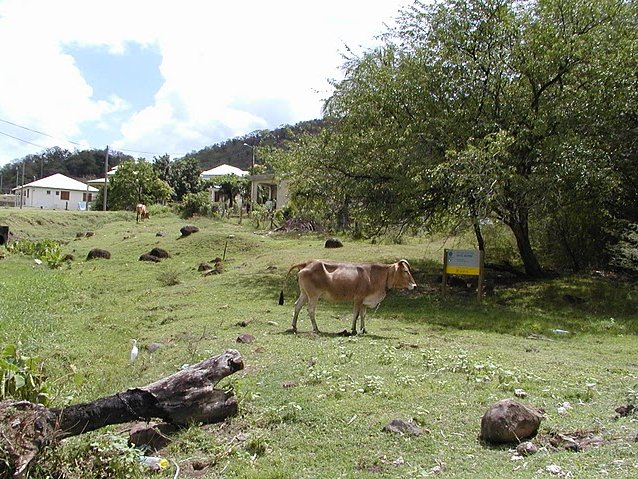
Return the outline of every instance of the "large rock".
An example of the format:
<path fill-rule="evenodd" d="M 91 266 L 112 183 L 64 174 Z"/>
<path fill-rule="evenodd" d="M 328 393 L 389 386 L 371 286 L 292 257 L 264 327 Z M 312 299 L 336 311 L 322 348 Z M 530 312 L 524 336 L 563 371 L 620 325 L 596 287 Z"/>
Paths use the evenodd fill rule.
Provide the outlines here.
<path fill-rule="evenodd" d="M 160 258 L 149 253 L 144 253 L 139 257 L 139 261 L 157 262 L 156 263 L 160 262 Z"/>
<path fill-rule="evenodd" d="M 182 237 L 185 237 L 191 235 L 191 234 L 199 231 L 199 228 L 193 225 L 187 225 L 183 227 L 180 230 Z"/>
<path fill-rule="evenodd" d="M 165 250 L 161 248 L 157 247 L 155 247 L 148 253 L 151 255 L 161 259 L 166 258 L 170 258 L 170 254 Z"/>
<path fill-rule="evenodd" d="M 98 259 L 100 258 L 105 259 L 109 259 L 111 258 L 111 254 L 107 251 L 102 249 L 96 248 L 92 249 L 91 249 L 87 255 L 87 260 Z"/>
<path fill-rule="evenodd" d="M 511 399 L 506 399 L 498 402 L 489 408 L 483 416 L 481 420 L 481 439 L 487 442 L 496 444 L 509 443 L 518 443 L 536 435 L 542 418 L 542 414 L 536 410 Z"/>
<path fill-rule="evenodd" d="M 337 238 L 331 237 L 333 238 L 328 238 L 325 242 L 324 247 L 327 248 L 339 248 L 343 247 L 343 243 Z"/>

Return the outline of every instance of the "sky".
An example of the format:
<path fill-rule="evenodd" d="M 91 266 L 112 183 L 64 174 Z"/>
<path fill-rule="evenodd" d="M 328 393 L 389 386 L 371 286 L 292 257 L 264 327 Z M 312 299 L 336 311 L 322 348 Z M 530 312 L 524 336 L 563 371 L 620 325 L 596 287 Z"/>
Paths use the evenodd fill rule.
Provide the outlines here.
<path fill-rule="evenodd" d="M 342 78 L 343 56 L 349 49 L 357 55 L 380 44 L 378 36 L 391 26 L 400 9 L 410 5 L 412 0 L 267 0 L 125 0 L 0 0 L 0 166 L 54 146 L 70 150 L 108 147 L 147 160 L 168 153 L 172 159 L 254 131 L 275 128 L 321 117 L 322 103 L 333 92 L 329 80 Z"/>

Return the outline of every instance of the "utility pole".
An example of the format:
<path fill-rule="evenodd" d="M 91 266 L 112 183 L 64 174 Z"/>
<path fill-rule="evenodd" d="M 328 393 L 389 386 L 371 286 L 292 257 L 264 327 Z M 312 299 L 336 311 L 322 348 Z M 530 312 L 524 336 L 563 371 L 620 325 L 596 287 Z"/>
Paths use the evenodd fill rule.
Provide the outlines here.
<path fill-rule="evenodd" d="M 16 164 L 16 190 L 17 190 L 19 183 L 19 168 Z M 14 206 L 17 207 L 17 193 L 13 196 L 15 196 L 14 202 Z"/>
<path fill-rule="evenodd" d="M 103 211 L 107 211 L 107 198 L 108 176 L 108 166 L 109 152 L 109 148 L 107 144 L 105 155 L 105 161 L 104 180 L 103 203 Z"/>
<path fill-rule="evenodd" d="M 22 177 L 20 193 L 20 209 L 22 209 L 23 205 L 24 184 L 25 168 L 25 162 L 23 159 L 22 166 Z"/>

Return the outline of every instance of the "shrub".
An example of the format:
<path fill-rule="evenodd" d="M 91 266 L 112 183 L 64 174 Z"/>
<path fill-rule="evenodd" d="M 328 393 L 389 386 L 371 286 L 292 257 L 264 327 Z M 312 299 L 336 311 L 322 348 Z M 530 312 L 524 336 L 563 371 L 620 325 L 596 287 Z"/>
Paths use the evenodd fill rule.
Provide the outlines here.
<path fill-rule="evenodd" d="M 43 373 L 43 364 L 37 356 L 29 357 L 21 354 L 16 344 L 9 344 L 5 346 L 0 355 L 0 373 L 2 374 L 0 384 L 0 399 L 12 398 L 47 405 L 49 400 L 49 386 Z"/>
<path fill-rule="evenodd" d="M 46 263 L 51 268 L 56 268 L 60 266 L 64 263 L 64 258 L 59 243 L 52 240 L 40 240 L 35 242 L 27 240 L 20 240 L 8 245 L 7 249 L 11 252 L 24 254 L 40 260 Z"/>
<path fill-rule="evenodd" d="M 210 198 L 210 194 L 205 191 L 197 193 L 189 193 L 185 195 L 180 206 L 180 213 L 183 218 L 189 218 L 195 215 L 205 216 L 209 217 L 213 215 L 212 204 Z"/>

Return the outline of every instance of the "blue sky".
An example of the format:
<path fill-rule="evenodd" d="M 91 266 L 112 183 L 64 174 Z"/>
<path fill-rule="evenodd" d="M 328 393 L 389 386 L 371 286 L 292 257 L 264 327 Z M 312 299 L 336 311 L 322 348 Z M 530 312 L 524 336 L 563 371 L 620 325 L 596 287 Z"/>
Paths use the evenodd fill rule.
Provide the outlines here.
<path fill-rule="evenodd" d="M 68 149 L 109 147 L 148 159 L 167 153 L 173 158 L 259 129 L 269 129 L 321 117 L 321 106 L 332 90 L 328 80 L 341 78 L 342 54 L 347 48 L 359 53 L 379 44 L 376 36 L 386 31 L 402 8 L 409 6 L 412 0 L 325 0 L 321 2 L 301 2 L 297 0 L 235 0 L 229 3 L 204 0 L 184 0 L 177 2 L 115 0 L 100 2 L 93 0 L 0 0 L 0 161 L 1 165 L 56 145 Z"/>

